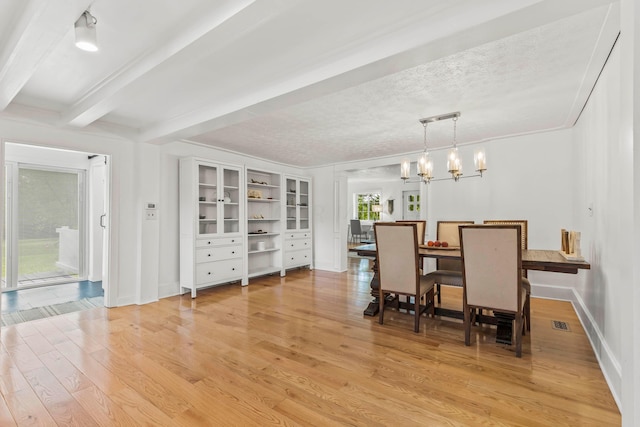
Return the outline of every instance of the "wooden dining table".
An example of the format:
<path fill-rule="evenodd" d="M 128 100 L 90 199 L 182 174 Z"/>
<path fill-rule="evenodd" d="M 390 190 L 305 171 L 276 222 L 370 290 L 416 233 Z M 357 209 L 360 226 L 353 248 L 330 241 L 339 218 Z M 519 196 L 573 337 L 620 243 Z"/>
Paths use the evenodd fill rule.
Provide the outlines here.
<path fill-rule="evenodd" d="M 580 269 L 590 269 L 590 264 L 583 260 L 566 259 L 558 250 L 542 250 L 531 249 L 522 251 L 522 269 L 572 274 L 577 274 Z M 373 267 L 374 275 L 370 283 L 372 300 L 364 311 L 364 315 L 375 316 L 379 310 L 379 279 L 376 258 L 376 244 L 364 244 L 349 249 L 350 252 L 356 252 L 359 256 L 374 257 Z M 440 249 L 421 245 L 418 250 L 419 256 L 423 258 L 461 260 L 461 252 L 459 248 L 444 248 Z M 453 310 L 435 306 L 436 315 L 462 319 L 463 315 L 462 310 Z M 509 329 L 497 335 L 501 337 L 501 342 L 509 343 L 511 339 L 510 322 L 508 326 L 504 324 L 497 326 Z M 484 323 L 496 323 L 495 319 L 484 316 L 479 320 Z"/>

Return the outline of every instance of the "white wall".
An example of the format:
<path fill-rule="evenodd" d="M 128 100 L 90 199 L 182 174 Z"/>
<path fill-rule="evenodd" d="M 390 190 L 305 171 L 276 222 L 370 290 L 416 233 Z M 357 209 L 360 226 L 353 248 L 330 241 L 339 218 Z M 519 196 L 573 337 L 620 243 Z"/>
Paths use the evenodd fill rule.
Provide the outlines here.
<path fill-rule="evenodd" d="M 621 139 L 632 162 L 632 168 L 624 172 L 623 178 L 631 179 L 633 188 L 628 191 L 633 207 L 633 227 L 630 233 L 626 233 L 626 238 L 632 241 L 632 251 L 626 254 L 628 264 L 633 266 L 631 280 L 622 286 L 622 306 L 620 310 L 620 319 L 622 332 L 621 359 L 622 373 L 622 425 L 628 427 L 640 425 L 640 352 L 640 311 L 637 306 L 640 299 L 640 263 L 636 261 L 640 258 L 640 150 L 637 146 L 640 142 L 640 7 L 636 0 L 620 0 L 621 29 L 620 52 L 621 62 L 620 78 L 621 84 L 620 121 Z"/>
<path fill-rule="evenodd" d="M 631 293 L 626 290 L 633 282 L 632 239 L 628 238 L 633 227 L 633 187 L 632 182 L 633 158 L 621 133 L 620 112 L 621 101 L 620 72 L 620 45 L 614 50 L 574 130 L 574 155 L 576 159 L 576 178 L 573 183 L 576 200 L 575 224 L 582 232 L 583 249 L 592 266 L 591 274 L 581 278 L 576 287 L 576 304 L 606 377 L 619 404 L 621 395 L 623 327 L 621 313 L 625 297 Z M 591 217 L 589 207 L 593 213 Z"/>
<path fill-rule="evenodd" d="M 336 203 L 345 195 L 346 177 L 335 172 L 333 167 L 316 168 L 312 173 L 313 179 L 313 217 L 314 239 L 314 268 L 331 271 L 344 271 L 346 267 L 347 246 L 343 238 L 347 231 L 346 224 L 343 220 L 345 212 L 341 205 Z"/>

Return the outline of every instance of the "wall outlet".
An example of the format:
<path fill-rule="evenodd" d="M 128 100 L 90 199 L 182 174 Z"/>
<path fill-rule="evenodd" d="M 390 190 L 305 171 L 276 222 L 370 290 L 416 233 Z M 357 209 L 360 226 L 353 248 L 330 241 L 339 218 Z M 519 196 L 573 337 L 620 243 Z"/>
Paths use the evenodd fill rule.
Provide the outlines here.
<path fill-rule="evenodd" d="M 157 218 L 157 211 L 154 209 L 147 209 L 146 212 L 146 220 L 156 220 Z"/>

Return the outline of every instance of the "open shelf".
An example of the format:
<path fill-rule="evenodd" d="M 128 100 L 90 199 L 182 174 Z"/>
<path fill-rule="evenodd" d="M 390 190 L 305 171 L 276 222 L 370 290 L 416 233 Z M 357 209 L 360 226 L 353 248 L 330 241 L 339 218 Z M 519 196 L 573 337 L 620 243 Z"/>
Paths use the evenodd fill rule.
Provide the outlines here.
<path fill-rule="evenodd" d="M 279 199 L 275 199 L 259 198 L 248 197 L 247 199 L 249 202 L 268 203 L 280 202 L 280 200 Z"/>
<path fill-rule="evenodd" d="M 247 187 L 246 194 L 246 224 L 249 232 L 261 230 L 266 233 L 253 234 L 247 233 L 248 277 L 252 277 L 280 272 L 282 268 L 282 238 L 281 234 L 284 229 L 282 222 L 282 193 L 281 183 L 282 177 L 281 173 L 252 169 L 247 169 L 245 182 Z M 259 250 L 258 245 L 267 248 Z"/>
<path fill-rule="evenodd" d="M 260 250 L 252 250 L 247 253 L 249 254 L 255 254 L 271 252 L 278 251 L 281 249 L 279 248 L 266 248 L 268 249 Z"/>
<path fill-rule="evenodd" d="M 271 274 L 278 273 L 280 272 L 281 268 L 280 266 L 270 266 L 266 267 L 252 269 L 250 268 L 248 272 L 248 277 L 250 278 L 254 277 L 267 275 Z"/>

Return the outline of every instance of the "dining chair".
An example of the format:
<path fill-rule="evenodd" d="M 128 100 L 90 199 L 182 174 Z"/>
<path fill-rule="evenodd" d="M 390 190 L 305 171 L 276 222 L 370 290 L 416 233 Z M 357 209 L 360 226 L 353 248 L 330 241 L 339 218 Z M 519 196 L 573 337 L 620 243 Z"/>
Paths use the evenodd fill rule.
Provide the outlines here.
<path fill-rule="evenodd" d="M 521 229 L 521 247 L 523 251 L 528 249 L 528 220 L 484 220 L 482 223 L 490 225 L 504 224 L 513 225 L 520 225 Z M 526 319 L 530 319 L 530 306 L 528 303 L 525 309 L 527 313 Z M 522 276 L 528 278 L 528 272 L 525 268 L 522 271 Z M 525 286 L 526 291 L 530 295 L 531 291 L 530 286 Z M 530 324 L 527 320 L 526 329 L 530 331 Z"/>
<path fill-rule="evenodd" d="M 366 235 L 366 234 L 363 230 L 361 225 L 361 221 L 358 219 L 351 219 L 350 222 L 351 239 L 355 244 L 355 240 L 356 236 L 358 237 L 358 241 L 361 242 L 362 240 L 362 236 Z"/>
<path fill-rule="evenodd" d="M 461 261 L 457 260 L 443 259 L 436 259 L 436 268 L 439 272 L 440 281 L 436 283 L 436 288 L 437 302 L 441 304 L 441 285 L 453 286 L 458 287 L 462 287 L 462 268 Z M 450 247 L 459 247 L 460 243 L 458 229 L 460 225 L 474 224 L 474 221 L 437 221 L 436 240 L 441 241 L 446 241 Z"/>
<path fill-rule="evenodd" d="M 376 240 L 377 264 L 379 279 L 379 323 L 383 325 L 385 305 L 395 302 L 399 309 L 400 305 L 399 296 L 407 296 L 407 306 L 410 307 L 410 298 L 413 297 L 414 325 L 414 332 L 418 333 L 420 317 L 423 313 L 428 311 L 432 316 L 435 314 L 433 290 L 436 276 L 432 274 L 421 275 L 418 248 L 418 241 L 417 224 L 409 223 L 387 222 L 381 223 L 374 223 L 374 231 Z M 387 295 L 393 295 L 393 301 L 387 301 Z M 424 304 L 420 303 L 424 296 Z"/>
<path fill-rule="evenodd" d="M 426 225 L 426 220 L 397 220 L 396 222 L 400 223 L 417 224 L 418 244 L 420 245 L 424 245 L 425 241 Z"/>
<path fill-rule="evenodd" d="M 524 251 L 528 249 L 528 220 L 484 220 L 483 223 L 489 225 L 505 224 L 510 225 L 516 225 L 516 224 L 521 226 L 521 246 Z M 527 270 L 523 270 L 523 276 L 528 278 Z"/>
<path fill-rule="evenodd" d="M 516 356 L 521 358 L 522 350 L 522 338 L 525 327 L 525 305 L 530 297 L 525 289 L 528 279 L 522 276 L 521 225 L 467 225 L 459 227 L 459 237 L 461 248 L 463 287 L 463 310 L 465 333 L 465 345 L 470 346 L 471 324 L 475 322 L 476 310 L 492 310 L 494 314 L 500 313 L 514 316 Z"/>

